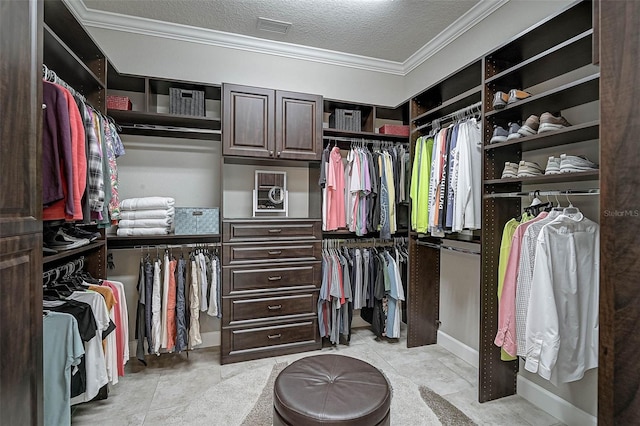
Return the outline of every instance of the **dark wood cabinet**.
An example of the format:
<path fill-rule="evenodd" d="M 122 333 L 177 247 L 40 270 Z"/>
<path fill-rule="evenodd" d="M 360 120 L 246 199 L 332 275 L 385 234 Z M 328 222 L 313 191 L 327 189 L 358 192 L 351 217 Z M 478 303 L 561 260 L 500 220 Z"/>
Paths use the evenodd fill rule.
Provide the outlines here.
<path fill-rule="evenodd" d="M 223 311 L 221 352 L 222 364 L 316 349 L 322 347 L 317 324 L 317 303 L 321 281 L 320 220 L 247 220 L 223 221 L 222 283 L 222 307 Z M 274 241 L 264 240 L 270 235 Z"/>
<path fill-rule="evenodd" d="M 42 291 L 42 196 L 42 179 L 40 170 L 42 118 L 42 3 L 32 0 L 0 2 L 0 31 L 2 42 L 0 48 L 0 94 L 3 100 L 2 124 L 0 128 L 0 169 L 3 173 L 0 192 L 0 332 L 0 411 L 2 424 L 23 425 L 43 424 Z"/>
<path fill-rule="evenodd" d="M 322 96 L 316 95 L 290 92 L 229 84 L 223 84 L 223 154 L 233 156 L 286 159 L 291 160 L 320 160 L 322 148 Z"/>

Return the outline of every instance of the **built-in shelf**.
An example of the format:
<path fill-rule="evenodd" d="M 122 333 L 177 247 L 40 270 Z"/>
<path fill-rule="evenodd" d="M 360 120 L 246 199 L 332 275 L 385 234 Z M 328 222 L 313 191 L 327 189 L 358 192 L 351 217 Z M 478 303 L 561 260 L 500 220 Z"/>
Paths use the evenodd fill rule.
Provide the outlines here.
<path fill-rule="evenodd" d="M 546 132 L 539 134 L 487 145 L 484 146 L 484 150 L 493 150 L 508 147 L 517 147 L 523 152 L 586 141 L 599 138 L 599 120 L 589 122 L 571 126 L 559 130 Z"/>
<path fill-rule="evenodd" d="M 90 252 L 101 249 L 105 245 L 106 241 L 104 240 L 97 240 L 89 244 L 75 249 L 60 251 L 58 253 L 51 255 L 43 256 L 43 264 L 45 265 L 63 260 L 76 258 L 82 254 Z"/>
<path fill-rule="evenodd" d="M 413 123 L 423 123 L 437 118 L 441 116 L 446 115 L 461 109 L 475 102 L 480 100 L 482 86 L 480 85 L 472 88 L 452 98 L 445 101 L 441 104 L 423 113 L 412 119 Z M 423 126 L 419 126 L 417 130 L 421 129 Z"/>
<path fill-rule="evenodd" d="M 146 236 L 107 236 L 107 249 L 125 249 L 138 248 L 146 246 L 173 245 L 200 244 L 220 243 L 220 234 L 177 235 L 173 234 L 168 235 Z"/>
<path fill-rule="evenodd" d="M 496 179 L 484 180 L 484 185 L 494 185 L 520 183 L 526 184 L 571 182 L 580 181 L 599 180 L 599 169 L 590 171 L 571 173 L 564 173 L 531 177 L 514 178 Z"/>
<path fill-rule="evenodd" d="M 357 236 L 355 232 L 352 232 L 346 229 L 340 229 L 333 231 L 323 231 L 323 237 L 329 237 L 327 238 L 336 237 L 342 237 L 365 238 L 379 238 L 379 232 L 370 232 L 362 236 Z M 392 237 L 403 237 L 408 235 L 409 230 L 406 228 L 401 228 L 396 231 L 397 232 L 392 234 Z"/>
<path fill-rule="evenodd" d="M 526 88 L 591 63 L 592 58 L 590 49 L 592 41 L 593 28 L 579 34 L 532 57 L 485 80 L 485 83 L 495 85 L 498 89 L 507 90 L 514 88 Z"/>
<path fill-rule="evenodd" d="M 493 110 L 485 113 L 486 118 L 494 117 L 497 120 L 506 122 L 510 121 L 519 120 L 532 114 L 539 115 L 545 111 L 555 112 L 594 101 L 599 100 L 599 72 L 541 93 L 535 94 L 525 99 L 513 103 L 500 110 Z"/>
<path fill-rule="evenodd" d="M 67 46 L 65 42 L 52 31 L 48 25 L 43 23 L 43 41 L 46 47 L 43 52 L 43 63 L 57 74 L 62 79 L 83 95 L 106 87 L 104 81 L 98 76 Z M 68 70 L 73 70 L 73 72 L 68 72 Z"/>

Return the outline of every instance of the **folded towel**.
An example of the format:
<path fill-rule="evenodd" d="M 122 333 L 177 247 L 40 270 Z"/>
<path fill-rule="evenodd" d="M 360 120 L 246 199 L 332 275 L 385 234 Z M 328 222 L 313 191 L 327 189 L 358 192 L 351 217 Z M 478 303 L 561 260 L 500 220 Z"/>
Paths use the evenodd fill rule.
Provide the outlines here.
<path fill-rule="evenodd" d="M 119 228 L 159 228 L 170 227 L 173 223 L 173 218 L 155 219 L 149 219 L 121 220 L 117 223 Z"/>
<path fill-rule="evenodd" d="M 117 231 L 117 236 L 135 236 L 156 235 L 165 235 L 170 233 L 170 228 L 119 228 Z"/>
<path fill-rule="evenodd" d="M 166 197 L 145 197 L 141 198 L 134 198 L 122 200 L 120 203 L 120 210 L 145 210 L 164 209 L 175 206 L 175 202 L 174 198 Z"/>
<path fill-rule="evenodd" d="M 175 207 L 170 207 L 166 209 L 144 210 L 126 210 L 121 212 L 121 219 L 129 220 L 148 219 L 162 219 L 176 216 L 175 215 Z"/>

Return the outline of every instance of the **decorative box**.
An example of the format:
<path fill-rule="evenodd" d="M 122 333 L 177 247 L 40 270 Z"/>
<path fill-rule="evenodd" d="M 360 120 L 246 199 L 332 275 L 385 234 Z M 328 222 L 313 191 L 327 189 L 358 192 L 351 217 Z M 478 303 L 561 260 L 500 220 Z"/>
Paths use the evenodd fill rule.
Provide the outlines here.
<path fill-rule="evenodd" d="M 205 104 L 204 91 L 183 89 L 179 88 L 169 88 L 169 112 L 172 114 L 188 115 L 192 116 L 205 117 Z"/>
<path fill-rule="evenodd" d="M 107 108 L 117 110 L 132 110 L 132 104 L 129 98 L 124 96 L 107 96 Z"/>
<path fill-rule="evenodd" d="M 341 130 L 350 131 L 361 132 L 361 119 L 362 115 L 360 110 L 354 110 L 342 109 L 336 108 L 334 112 L 330 116 L 329 127 Z"/>
<path fill-rule="evenodd" d="M 401 136 L 409 136 L 409 126 L 405 125 L 393 125 L 387 124 L 379 127 L 379 134 L 389 134 Z"/>
<path fill-rule="evenodd" d="M 219 208 L 214 208 L 180 207 L 175 207 L 175 235 L 218 234 L 219 234 Z"/>

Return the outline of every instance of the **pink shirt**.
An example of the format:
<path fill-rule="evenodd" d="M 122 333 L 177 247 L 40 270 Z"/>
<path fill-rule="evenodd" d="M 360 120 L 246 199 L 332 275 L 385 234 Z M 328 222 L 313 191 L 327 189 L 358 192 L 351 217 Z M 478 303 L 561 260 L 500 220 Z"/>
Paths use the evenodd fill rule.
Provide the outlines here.
<path fill-rule="evenodd" d="M 339 147 L 334 147 L 330 152 L 327 175 L 326 186 L 327 210 L 326 225 L 327 231 L 335 230 L 346 227 L 345 210 L 344 195 L 345 187 L 344 170 Z"/>
<path fill-rule="evenodd" d="M 515 317 L 516 307 L 516 287 L 522 243 L 522 238 L 529 225 L 546 217 L 548 212 L 542 212 L 533 219 L 518 226 L 514 234 L 510 251 L 499 305 L 498 330 L 494 343 L 498 346 L 503 348 L 506 353 L 512 356 L 516 356 L 517 350 L 516 327 Z"/>

